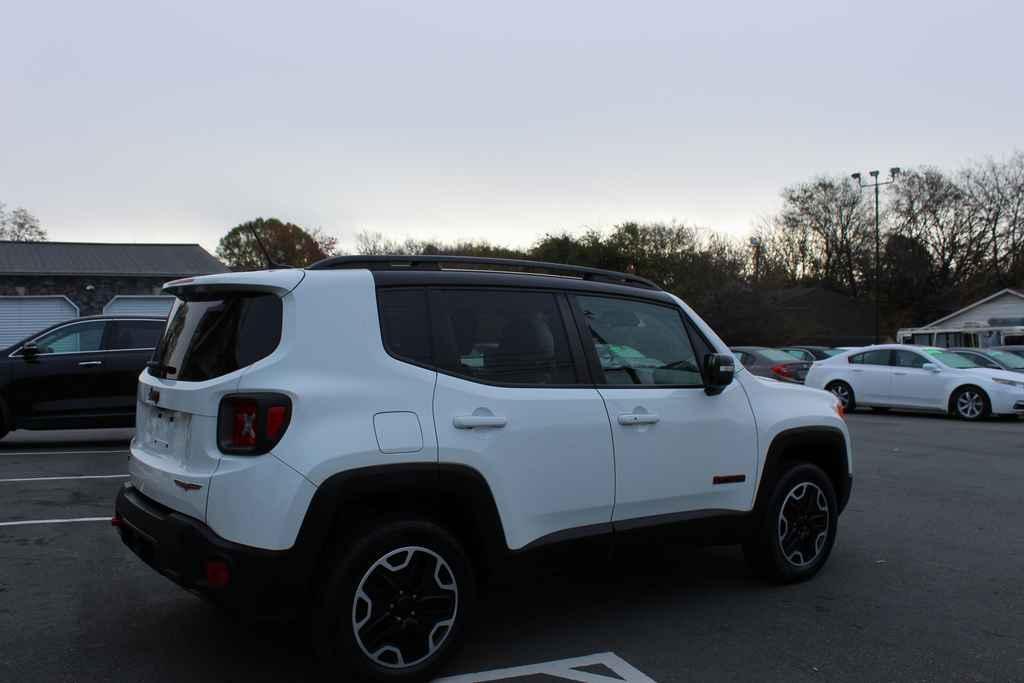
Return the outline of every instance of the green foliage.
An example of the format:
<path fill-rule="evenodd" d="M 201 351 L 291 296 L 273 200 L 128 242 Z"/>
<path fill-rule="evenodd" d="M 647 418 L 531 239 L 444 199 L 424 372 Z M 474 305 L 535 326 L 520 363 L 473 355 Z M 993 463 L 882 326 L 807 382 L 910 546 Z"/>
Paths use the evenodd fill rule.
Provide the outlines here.
<path fill-rule="evenodd" d="M 307 231 L 295 224 L 283 222 L 275 218 L 258 218 L 232 228 L 219 242 L 216 253 L 232 270 L 259 270 L 267 267 L 266 259 L 253 235 L 254 230 L 274 261 L 279 264 L 302 267 L 332 255 L 336 246 L 336 239 L 323 233 L 319 230 Z"/>

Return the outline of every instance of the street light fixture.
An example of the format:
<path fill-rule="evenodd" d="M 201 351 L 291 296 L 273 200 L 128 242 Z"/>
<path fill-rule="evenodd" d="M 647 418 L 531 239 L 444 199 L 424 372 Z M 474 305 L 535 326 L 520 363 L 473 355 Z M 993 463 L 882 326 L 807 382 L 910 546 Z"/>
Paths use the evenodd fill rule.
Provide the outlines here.
<path fill-rule="evenodd" d="M 876 344 L 880 341 L 879 323 L 880 313 L 880 239 L 879 216 L 879 190 L 881 186 L 894 183 L 901 172 L 900 167 L 891 167 L 889 171 L 889 178 L 884 181 L 878 181 L 879 171 L 874 169 L 868 173 L 874 181 L 866 183 L 862 180 L 862 174 L 857 172 L 850 175 L 857 183 L 860 189 L 869 188 L 874 188 L 875 200 L 875 302 L 875 329 L 874 340 Z"/>

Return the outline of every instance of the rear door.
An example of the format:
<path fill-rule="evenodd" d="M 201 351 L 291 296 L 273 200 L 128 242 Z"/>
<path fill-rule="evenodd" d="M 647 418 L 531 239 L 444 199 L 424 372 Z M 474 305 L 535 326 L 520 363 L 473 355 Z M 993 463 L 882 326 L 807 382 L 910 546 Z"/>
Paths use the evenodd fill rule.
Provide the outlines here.
<path fill-rule="evenodd" d="M 883 406 L 892 404 L 891 392 L 892 370 L 890 363 L 890 351 L 886 349 L 877 349 L 850 356 L 849 361 L 849 378 L 857 402 Z"/>
<path fill-rule="evenodd" d="M 123 416 L 130 422 L 134 421 L 139 376 L 152 356 L 155 348 L 162 335 L 165 323 L 160 320 L 122 319 L 109 322 L 104 336 L 102 368 L 97 378 L 96 391 L 96 402 L 108 411 Z"/>
<path fill-rule="evenodd" d="M 589 383 L 578 340 L 569 324 L 567 303 L 561 293 L 541 290 L 460 288 L 435 290 L 430 294 L 438 372 L 434 404 L 440 463 L 468 465 L 482 473 L 490 485 L 503 522 L 509 547 L 516 549 L 550 535 L 595 525 L 610 525 L 614 494 L 613 454 L 607 416 L 601 396 Z"/>
<path fill-rule="evenodd" d="M 946 399 L 945 386 L 948 380 L 943 372 L 923 369 L 924 364 L 930 362 L 924 355 L 909 350 L 893 350 L 892 355 L 892 366 L 891 399 L 893 404 L 902 406 L 926 408 L 944 407 Z"/>
<path fill-rule="evenodd" d="M 574 310 L 610 421 L 615 451 L 616 483 L 614 518 L 617 528 L 660 521 L 667 515 L 710 510 L 744 510 L 750 507 L 754 490 L 757 446 L 755 421 L 741 383 L 735 381 L 717 396 L 706 395 L 701 370 L 702 358 L 712 349 L 692 327 L 688 329 L 683 312 L 673 305 L 606 296 L 574 295 Z"/>

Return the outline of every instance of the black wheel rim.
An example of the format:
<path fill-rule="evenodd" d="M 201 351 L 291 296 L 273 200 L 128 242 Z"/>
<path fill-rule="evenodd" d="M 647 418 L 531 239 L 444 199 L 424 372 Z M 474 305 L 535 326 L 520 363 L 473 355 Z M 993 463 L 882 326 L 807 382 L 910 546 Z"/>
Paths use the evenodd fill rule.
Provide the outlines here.
<path fill-rule="evenodd" d="M 850 391 L 845 385 L 839 384 L 831 386 L 831 392 L 838 398 L 845 408 L 849 407 Z"/>
<path fill-rule="evenodd" d="M 377 560 L 364 575 L 357 588 L 352 607 L 352 626 L 358 646 L 370 660 L 383 667 L 397 669 L 415 666 L 429 658 L 440 649 L 449 636 L 458 613 L 458 586 L 451 568 L 438 553 L 420 546 L 408 546 L 394 550 Z"/>
<path fill-rule="evenodd" d="M 813 482 L 801 482 L 791 489 L 784 500 L 779 513 L 778 524 L 778 542 L 783 555 L 790 564 L 796 567 L 805 567 L 814 563 L 823 551 L 829 534 L 830 516 L 828 500 L 821 488 Z"/>

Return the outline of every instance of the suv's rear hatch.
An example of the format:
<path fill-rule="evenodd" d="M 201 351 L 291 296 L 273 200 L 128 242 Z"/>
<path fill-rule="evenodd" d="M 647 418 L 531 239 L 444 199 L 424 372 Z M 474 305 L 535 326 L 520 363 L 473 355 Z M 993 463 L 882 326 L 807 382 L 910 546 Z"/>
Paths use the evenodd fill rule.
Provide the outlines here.
<path fill-rule="evenodd" d="M 130 471 L 132 484 L 146 496 L 187 515 L 205 521 L 209 483 L 222 457 L 217 444 L 217 417 L 221 398 L 235 391 L 245 369 L 273 353 L 279 344 L 283 327 L 283 297 L 302 280 L 303 271 L 285 270 L 254 273 L 227 274 L 175 281 L 164 288 L 177 297 L 150 367 L 140 375 L 135 437 L 131 449 Z"/>

